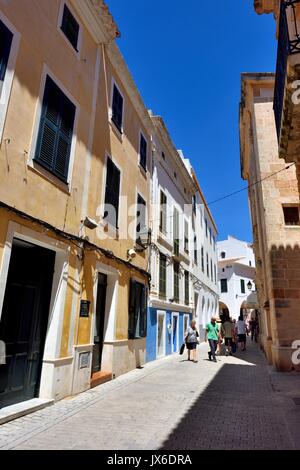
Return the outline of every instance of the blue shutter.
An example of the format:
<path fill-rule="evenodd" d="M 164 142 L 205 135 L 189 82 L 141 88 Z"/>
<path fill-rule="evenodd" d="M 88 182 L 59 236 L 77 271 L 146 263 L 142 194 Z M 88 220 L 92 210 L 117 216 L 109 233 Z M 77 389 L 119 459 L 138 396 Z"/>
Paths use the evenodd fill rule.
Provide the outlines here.
<path fill-rule="evenodd" d="M 70 155 L 76 109 L 74 105 L 64 94 L 53 81 L 50 77 L 47 77 L 46 82 L 42 108 L 42 112 L 36 150 L 35 159 L 43 166 L 65 182 L 67 181 Z"/>
<path fill-rule="evenodd" d="M 0 20 L 0 81 L 4 81 L 5 76 L 11 48 L 12 43 L 13 35 L 10 30 L 6 27 L 4 23 Z"/>

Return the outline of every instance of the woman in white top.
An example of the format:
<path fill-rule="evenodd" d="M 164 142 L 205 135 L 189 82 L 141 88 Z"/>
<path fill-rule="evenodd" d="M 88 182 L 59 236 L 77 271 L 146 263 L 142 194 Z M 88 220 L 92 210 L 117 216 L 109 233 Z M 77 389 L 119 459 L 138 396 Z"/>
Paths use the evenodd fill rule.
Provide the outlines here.
<path fill-rule="evenodd" d="M 192 320 L 190 325 L 187 330 L 185 340 L 188 353 L 188 360 L 192 360 L 190 359 L 191 351 L 192 351 L 193 362 L 197 362 L 196 357 L 196 346 L 197 348 L 198 341 L 197 337 L 199 336 L 198 332 L 196 328 L 196 321 Z"/>
<path fill-rule="evenodd" d="M 238 337 L 238 342 L 241 343 L 241 350 L 244 351 L 246 350 L 246 337 L 247 327 L 242 315 L 239 318 L 239 319 L 236 324 Z"/>

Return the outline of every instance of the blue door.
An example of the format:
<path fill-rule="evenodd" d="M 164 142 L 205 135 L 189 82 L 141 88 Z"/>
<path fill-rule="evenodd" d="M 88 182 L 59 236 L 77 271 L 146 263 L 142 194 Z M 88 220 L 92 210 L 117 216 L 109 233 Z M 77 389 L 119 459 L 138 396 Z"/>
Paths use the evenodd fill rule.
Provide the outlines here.
<path fill-rule="evenodd" d="M 177 352 L 178 350 L 178 338 L 177 340 L 178 334 L 178 317 L 174 315 L 172 318 L 172 322 L 173 338 L 173 352 Z"/>

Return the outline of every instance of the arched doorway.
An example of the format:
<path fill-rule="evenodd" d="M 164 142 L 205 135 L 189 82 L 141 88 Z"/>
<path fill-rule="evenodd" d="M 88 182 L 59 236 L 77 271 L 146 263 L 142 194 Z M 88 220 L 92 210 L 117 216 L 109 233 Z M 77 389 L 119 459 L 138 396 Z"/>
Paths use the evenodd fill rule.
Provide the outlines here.
<path fill-rule="evenodd" d="M 225 303 L 220 301 L 219 304 L 219 316 L 221 321 L 223 322 L 226 318 L 230 317 L 230 312 L 226 304 Z"/>

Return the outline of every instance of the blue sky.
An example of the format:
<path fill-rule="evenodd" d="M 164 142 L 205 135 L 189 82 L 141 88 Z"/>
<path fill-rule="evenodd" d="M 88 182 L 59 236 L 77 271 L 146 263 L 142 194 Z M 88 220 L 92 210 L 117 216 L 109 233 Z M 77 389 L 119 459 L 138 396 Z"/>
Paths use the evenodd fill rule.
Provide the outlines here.
<path fill-rule="evenodd" d="M 240 98 L 240 72 L 255 72 L 274 71 L 276 62 L 275 22 L 271 15 L 257 16 L 253 9 L 253 0 L 218 0 L 212 1 L 192 0 L 105 0 L 122 33 L 118 43 L 147 107 L 164 118 L 174 142 L 191 161 L 197 173 L 201 187 L 208 202 L 239 189 L 247 184 L 240 176 L 239 136 L 238 129 L 238 109 Z M 210 207 L 219 231 L 219 240 L 227 238 L 228 234 L 244 240 L 252 241 L 247 195 L 247 191 Z"/>

